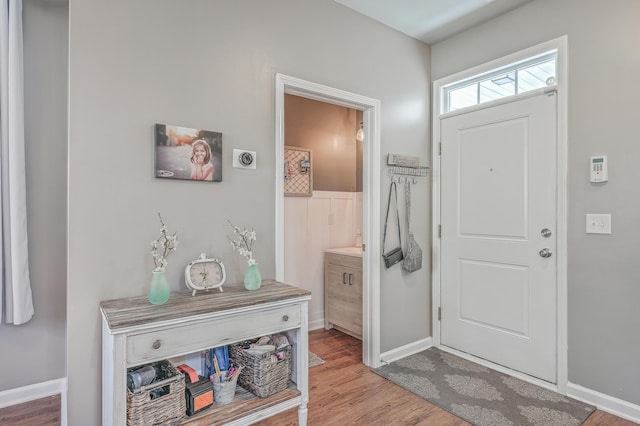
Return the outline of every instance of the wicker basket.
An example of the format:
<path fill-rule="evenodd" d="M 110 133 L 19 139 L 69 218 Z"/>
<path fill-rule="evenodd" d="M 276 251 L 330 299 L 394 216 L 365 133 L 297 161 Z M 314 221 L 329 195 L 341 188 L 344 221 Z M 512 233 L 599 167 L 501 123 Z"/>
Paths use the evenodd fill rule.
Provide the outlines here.
<path fill-rule="evenodd" d="M 256 355 L 249 353 L 245 350 L 249 348 L 250 344 L 255 342 L 257 339 L 236 343 L 229 346 L 229 357 L 231 365 L 243 366 L 238 378 L 238 384 L 255 395 L 262 398 L 269 396 L 286 389 L 289 381 L 291 369 L 291 345 L 282 349 L 268 352 L 260 355 Z M 281 354 L 281 360 L 275 354 Z"/>
<path fill-rule="evenodd" d="M 184 375 L 177 370 L 169 361 L 163 360 L 152 364 L 158 373 L 156 381 L 146 386 L 141 387 L 133 392 L 127 389 L 127 426 L 157 425 L 159 424 L 168 425 L 178 424 L 186 412 L 185 391 L 185 382 Z"/>

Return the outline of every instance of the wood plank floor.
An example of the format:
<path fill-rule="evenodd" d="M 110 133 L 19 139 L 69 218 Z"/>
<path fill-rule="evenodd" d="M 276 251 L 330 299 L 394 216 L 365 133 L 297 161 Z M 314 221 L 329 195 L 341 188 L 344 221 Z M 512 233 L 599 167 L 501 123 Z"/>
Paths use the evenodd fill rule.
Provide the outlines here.
<path fill-rule="evenodd" d="M 315 330 L 310 333 L 309 349 L 327 362 L 309 370 L 309 383 L 310 394 L 308 425 L 431 425 L 444 426 L 469 424 L 461 419 L 390 382 L 374 373 L 361 363 L 362 356 L 361 342 L 347 335 L 334 330 Z M 583 426 L 632 426 L 637 424 L 598 410 L 587 419 Z M 297 409 L 293 409 L 257 423 L 262 426 L 298 425 Z"/>
<path fill-rule="evenodd" d="M 59 426 L 61 423 L 61 394 L 56 395 L 0 409 L 0 425 L 23 426 Z"/>
<path fill-rule="evenodd" d="M 434 425 L 441 426 L 468 425 L 470 424 L 377 375 L 361 363 L 362 356 L 361 342 L 336 330 L 317 330 L 310 333 L 310 350 L 327 362 L 309 370 L 310 394 L 308 425 Z M 60 426 L 60 394 L 36 401 L 0 409 L 0 426 Z M 637 424 L 598 410 L 587 419 L 582 426 L 638 426 Z M 260 426 L 292 426 L 298 424 L 297 409 L 293 409 L 260 422 Z"/>

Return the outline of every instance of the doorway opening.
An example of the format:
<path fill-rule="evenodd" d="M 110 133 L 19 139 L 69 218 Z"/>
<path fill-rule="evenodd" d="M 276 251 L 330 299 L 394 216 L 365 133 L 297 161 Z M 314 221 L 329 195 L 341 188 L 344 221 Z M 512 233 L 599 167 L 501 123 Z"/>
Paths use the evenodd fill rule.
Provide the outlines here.
<path fill-rule="evenodd" d="M 285 93 L 285 124 L 284 203 L 285 265 L 284 282 L 311 290 L 313 296 L 309 304 L 309 329 L 335 328 L 358 339 L 362 339 L 362 284 L 361 280 L 362 260 L 362 149 L 364 141 L 358 140 L 357 135 L 363 111 Z"/>
<path fill-rule="evenodd" d="M 380 148 L 379 131 L 380 101 L 373 99 L 277 73 L 275 79 L 275 96 L 276 108 L 275 127 L 276 183 L 275 187 L 276 213 L 275 233 L 276 237 L 276 280 L 286 282 L 285 266 L 287 262 L 285 243 L 285 173 L 285 96 L 289 95 L 353 109 L 355 114 L 362 114 L 361 120 L 364 133 L 364 142 L 362 148 L 362 199 L 361 230 L 364 249 L 362 253 L 362 324 L 363 364 L 373 367 L 380 366 L 380 278 L 379 274 L 380 264 L 378 257 L 371 255 L 379 252 L 380 222 Z M 315 291 L 312 297 L 318 299 L 323 298 L 323 294 Z M 312 318 L 312 326 L 319 326 L 318 318 Z M 355 139 L 357 129 L 353 128 L 353 135 Z M 306 288 L 306 284 L 297 284 Z"/>

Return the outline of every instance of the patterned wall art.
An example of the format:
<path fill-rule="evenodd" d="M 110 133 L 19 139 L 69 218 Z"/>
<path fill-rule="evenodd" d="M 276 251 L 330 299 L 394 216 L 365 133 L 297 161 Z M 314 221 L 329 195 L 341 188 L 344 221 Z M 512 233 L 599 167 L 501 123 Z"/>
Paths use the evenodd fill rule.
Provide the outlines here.
<path fill-rule="evenodd" d="M 302 196 L 311 197 L 313 189 L 312 168 L 312 151 L 308 149 L 298 148 L 297 147 L 285 146 L 284 151 L 284 196 Z"/>

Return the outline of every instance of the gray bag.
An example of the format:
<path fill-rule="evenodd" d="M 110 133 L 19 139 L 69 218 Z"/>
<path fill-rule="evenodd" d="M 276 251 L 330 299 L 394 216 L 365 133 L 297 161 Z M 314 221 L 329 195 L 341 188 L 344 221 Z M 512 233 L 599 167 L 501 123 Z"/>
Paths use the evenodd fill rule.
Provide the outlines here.
<path fill-rule="evenodd" d="M 411 207 L 410 183 L 408 179 L 405 182 L 405 190 L 406 210 L 408 229 L 408 240 L 407 247 L 402 265 L 403 271 L 413 272 L 422 268 L 422 260 L 423 254 L 422 250 L 417 243 L 414 238 L 411 226 L 410 215 Z"/>
<path fill-rule="evenodd" d="M 396 183 L 392 181 L 390 187 L 388 204 L 385 222 L 383 238 L 382 251 L 382 255 L 386 268 L 388 268 L 403 260 L 403 253 L 401 247 L 401 243 L 400 224 L 398 211 L 397 196 L 397 188 Z M 399 242 L 400 246 L 393 249 L 386 253 L 384 252 L 384 248 L 386 240 L 387 227 L 390 208 L 391 202 L 391 196 L 394 189 L 395 189 L 396 212 L 398 231 Z"/>

